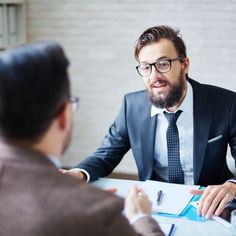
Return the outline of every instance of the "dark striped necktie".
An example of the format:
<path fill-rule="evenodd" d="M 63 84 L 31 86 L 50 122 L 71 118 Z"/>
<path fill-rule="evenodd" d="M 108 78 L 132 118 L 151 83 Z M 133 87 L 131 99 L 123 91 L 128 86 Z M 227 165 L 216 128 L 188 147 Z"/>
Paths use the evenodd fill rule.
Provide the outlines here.
<path fill-rule="evenodd" d="M 179 110 L 175 113 L 170 113 L 164 112 L 169 124 L 166 133 L 167 146 L 168 156 L 168 168 L 169 182 L 172 183 L 184 184 L 184 176 L 180 160 L 179 136 L 178 129 L 176 123 L 178 118 L 182 111 L 180 110 Z"/>

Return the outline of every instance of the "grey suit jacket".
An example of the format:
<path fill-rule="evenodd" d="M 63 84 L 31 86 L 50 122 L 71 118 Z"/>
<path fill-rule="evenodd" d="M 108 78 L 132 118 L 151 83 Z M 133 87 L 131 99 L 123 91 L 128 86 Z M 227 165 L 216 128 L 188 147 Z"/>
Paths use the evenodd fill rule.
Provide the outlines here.
<path fill-rule="evenodd" d="M 211 184 L 220 184 L 233 176 L 227 167 L 226 160 L 227 145 L 230 145 L 232 156 L 236 158 L 236 95 L 234 92 L 214 86 L 201 84 L 189 78 L 193 91 L 194 142 L 193 153 L 194 183 L 204 186 Z M 155 149 L 156 116 L 151 117 L 151 106 L 145 90 L 128 94 L 124 98 L 122 106 L 118 115 L 102 142 L 101 146 L 94 153 L 75 167 L 83 168 L 88 171 L 91 177 L 91 182 L 100 177 L 106 176 L 111 173 L 121 160 L 126 152 L 131 148 L 137 165 L 140 180 L 154 179 L 161 180 L 153 173 L 154 147 Z"/>
<path fill-rule="evenodd" d="M 143 235 L 162 235 L 161 231 L 157 223 L 151 217 L 141 218 L 131 227 L 126 219 L 121 213 L 123 206 L 123 199 L 117 197 L 110 193 L 103 191 L 70 176 L 61 174 L 47 158 L 41 154 L 31 150 L 27 150 L 0 143 L 0 236 L 73 236 L 71 235 L 82 236 L 100 236 Z"/>

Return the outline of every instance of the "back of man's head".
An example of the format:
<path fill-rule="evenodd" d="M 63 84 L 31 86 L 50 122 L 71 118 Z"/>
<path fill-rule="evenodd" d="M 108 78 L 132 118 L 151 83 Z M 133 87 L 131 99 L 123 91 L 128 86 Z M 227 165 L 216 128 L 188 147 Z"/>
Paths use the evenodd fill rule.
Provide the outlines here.
<path fill-rule="evenodd" d="M 38 42 L 8 50 L 0 58 L 0 136 L 5 139 L 10 140 L 15 140 L 35 142 L 39 140 L 44 133 L 48 128 L 55 117 L 59 113 L 66 101 L 69 101 L 70 93 L 70 85 L 67 70 L 69 63 L 61 46 L 53 42 Z"/>

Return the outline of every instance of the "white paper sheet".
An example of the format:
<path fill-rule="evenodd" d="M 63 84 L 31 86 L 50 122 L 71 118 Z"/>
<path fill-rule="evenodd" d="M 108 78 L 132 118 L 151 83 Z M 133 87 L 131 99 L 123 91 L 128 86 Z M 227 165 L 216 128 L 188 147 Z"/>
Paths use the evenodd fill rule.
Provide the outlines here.
<path fill-rule="evenodd" d="M 149 197 L 152 202 L 153 211 L 164 213 L 179 215 L 189 203 L 193 196 L 190 192 L 191 189 L 199 189 L 200 186 L 193 185 L 189 185 L 173 184 L 156 181 L 153 181 L 149 180 L 144 182 L 142 186 L 143 190 L 147 193 Z M 160 191 L 161 189 L 163 193 L 161 201 L 159 205 L 157 203 L 157 192 Z"/>

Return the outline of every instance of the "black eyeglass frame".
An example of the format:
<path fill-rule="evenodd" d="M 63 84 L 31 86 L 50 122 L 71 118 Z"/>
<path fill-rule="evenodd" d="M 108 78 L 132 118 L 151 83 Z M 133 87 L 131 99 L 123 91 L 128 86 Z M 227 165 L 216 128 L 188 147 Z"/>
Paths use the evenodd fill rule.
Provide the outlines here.
<path fill-rule="evenodd" d="M 171 59 L 166 59 L 168 58 L 164 59 L 165 58 L 156 61 L 156 62 L 149 64 L 150 63 L 145 64 L 150 66 L 150 73 L 146 75 L 142 75 L 139 70 L 140 66 L 141 65 L 136 66 L 136 69 L 138 73 L 141 77 L 149 76 L 152 72 L 152 68 L 154 65 L 154 69 L 155 68 L 157 72 L 161 73 L 161 74 L 169 72 L 171 70 L 172 62 L 175 61 L 179 60 L 182 63 L 185 58 L 186 57 L 183 56 L 179 57 Z M 160 62 L 161 61 L 168 61 L 170 64 L 170 66 L 168 70 L 163 72 L 161 72 L 156 68 L 156 64 Z"/>
<path fill-rule="evenodd" d="M 75 113 L 77 111 L 79 103 L 79 97 L 74 95 L 73 94 L 70 98 L 70 102 L 72 106 L 72 109 Z"/>

